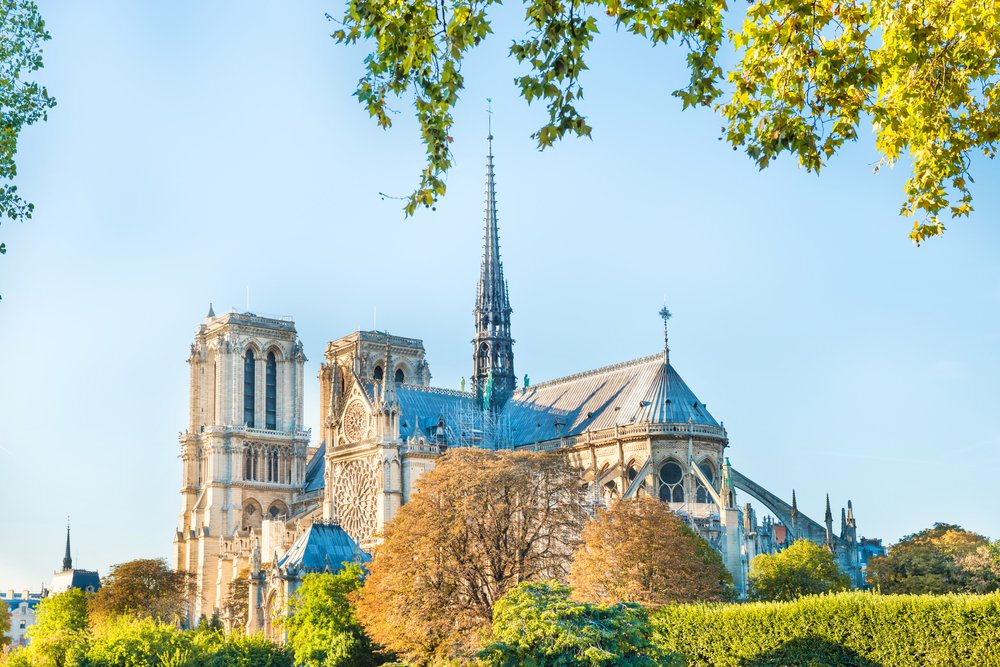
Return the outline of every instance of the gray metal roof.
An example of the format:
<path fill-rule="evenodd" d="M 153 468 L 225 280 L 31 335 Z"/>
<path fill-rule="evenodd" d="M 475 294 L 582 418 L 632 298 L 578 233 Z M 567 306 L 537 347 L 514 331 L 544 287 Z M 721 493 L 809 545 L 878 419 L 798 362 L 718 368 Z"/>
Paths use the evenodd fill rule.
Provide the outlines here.
<path fill-rule="evenodd" d="M 325 459 L 326 443 L 324 441 L 307 464 L 305 475 L 305 484 L 303 490 L 304 493 L 317 490 L 324 488 Z"/>
<path fill-rule="evenodd" d="M 514 443 L 520 445 L 555 439 L 601 429 L 645 423 L 690 423 L 719 427 L 718 423 L 660 353 L 642 358 L 539 384 L 516 392 L 504 411 L 508 415 Z"/>
<path fill-rule="evenodd" d="M 460 409 L 470 409 L 474 404 L 474 394 L 450 390 L 403 384 L 396 389 L 402 417 L 400 428 L 400 434 L 404 439 L 413 436 L 418 421 L 421 431 L 426 435 L 430 435 L 442 416 L 446 421 Z"/>
<path fill-rule="evenodd" d="M 354 540 L 336 523 L 316 522 L 300 535 L 286 553 L 278 559 L 277 565 L 280 570 L 291 573 L 328 572 L 339 572 L 345 562 L 369 562 L 370 556 L 362 551 Z"/>

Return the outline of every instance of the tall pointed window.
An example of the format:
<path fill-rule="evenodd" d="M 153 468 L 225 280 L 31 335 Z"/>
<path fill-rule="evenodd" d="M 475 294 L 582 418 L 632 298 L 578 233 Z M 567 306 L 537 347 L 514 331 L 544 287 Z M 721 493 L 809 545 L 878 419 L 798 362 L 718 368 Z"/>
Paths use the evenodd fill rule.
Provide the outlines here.
<path fill-rule="evenodd" d="M 248 427 L 255 427 L 255 422 L 254 414 L 255 410 L 255 357 L 252 349 L 248 349 L 245 354 L 244 367 L 244 424 Z"/>
<path fill-rule="evenodd" d="M 396 370 L 394 380 L 396 384 L 403 384 L 405 379 L 404 371 L 401 368 Z"/>
<path fill-rule="evenodd" d="M 265 428 L 270 429 L 276 429 L 276 377 L 277 373 L 276 360 L 273 350 L 267 354 L 266 366 Z"/>

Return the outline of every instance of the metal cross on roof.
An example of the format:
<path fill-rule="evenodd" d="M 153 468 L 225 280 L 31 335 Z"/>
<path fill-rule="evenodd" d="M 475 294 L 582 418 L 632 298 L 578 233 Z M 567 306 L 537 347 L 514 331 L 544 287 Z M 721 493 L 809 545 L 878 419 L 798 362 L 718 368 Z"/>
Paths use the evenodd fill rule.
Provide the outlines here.
<path fill-rule="evenodd" d="M 669 363 L 668 331 L 668 321 L 672 316 L 668 308 L 665 305 L 660 309 L 659 314 L 664 322 L 664 357 L 666 362 Z"/>

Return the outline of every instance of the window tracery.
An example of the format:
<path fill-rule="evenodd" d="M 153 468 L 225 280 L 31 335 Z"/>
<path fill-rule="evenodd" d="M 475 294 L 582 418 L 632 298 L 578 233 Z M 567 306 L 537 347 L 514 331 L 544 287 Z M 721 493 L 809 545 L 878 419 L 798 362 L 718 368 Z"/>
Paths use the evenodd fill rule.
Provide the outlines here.
<path fill-rule="evenodd" d="M 683 470 L 679 464 L 673 460 L 669 460 L 660 467 L 659 476 L 660 483 L 659 496 L 662 501 L 679 503 L 684 501 L 683 474 Z"/>
<path fill-rule="evenodd" d="M 709 503 L 714 502 L 711 495 L 699 478 L 697 479 L 696 502 L 701 503 Z M 715 482 L 715 474 L 714 467 L 708 459 L 698 463 L 698 467 L 714 488 Z"/>

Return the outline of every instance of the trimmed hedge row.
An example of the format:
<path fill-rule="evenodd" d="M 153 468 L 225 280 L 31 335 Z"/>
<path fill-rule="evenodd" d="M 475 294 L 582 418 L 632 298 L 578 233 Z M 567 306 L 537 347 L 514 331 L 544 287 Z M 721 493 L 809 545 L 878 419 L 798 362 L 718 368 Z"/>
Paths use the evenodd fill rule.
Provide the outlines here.
<path fill-rule="evenodd" d="M 753 667 L 797 665 L 838 665 L 862 667 L 910 667 L 914 665 L 1000 665 L 1000 593 L 984 595 L 880 595 L 863 591 L 805 597 L 793 602 L 763 602 L 743 604 L 701 604 L 665 606 L 651 618 L 654 630 L 653 643 L 686 666 Z"/>

